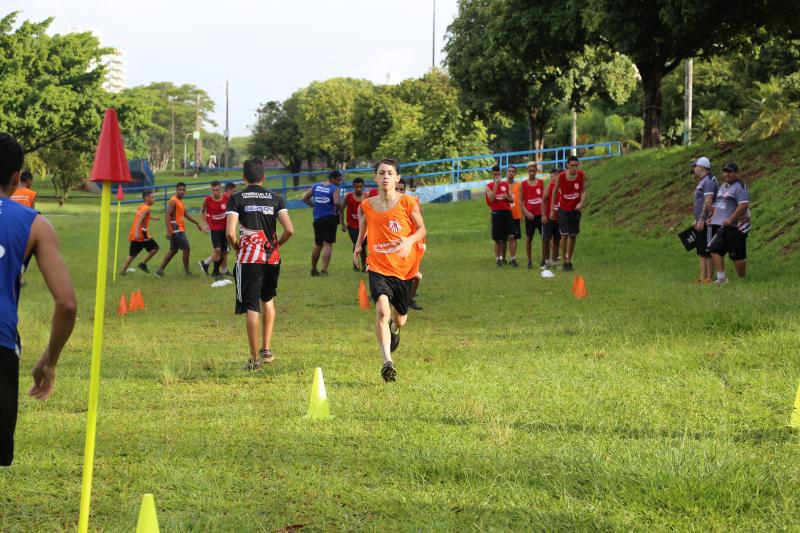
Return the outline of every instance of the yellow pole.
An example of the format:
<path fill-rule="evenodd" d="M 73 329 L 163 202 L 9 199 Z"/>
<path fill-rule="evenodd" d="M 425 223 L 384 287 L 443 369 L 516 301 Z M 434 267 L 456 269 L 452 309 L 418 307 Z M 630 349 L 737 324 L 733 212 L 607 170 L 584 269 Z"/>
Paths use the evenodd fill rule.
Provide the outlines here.
<path fill-rule="evenodd" d="M 116 229 L 116 234 L 114 252 L 114 258 L 112 274 L 112 282 L 115 282 L 117 273 L 118 248 L 119 246 L 120 224 L 121 206 L 121 202 L 117 199 L 117 206 Z"/>
<path fill-rule="evenodd" d="M 104 315 L 108 258 L 111 185 L 110 181 L 104 181 L 102 186 L 96 288 L 90 381 L 87 426 L 82 484 L 79 522 L 78 527 L 79 533 L 88 533 L 88 527 L 96 431 L 97 413 L 99 396 L 101 355 L 103 337 Z"/>

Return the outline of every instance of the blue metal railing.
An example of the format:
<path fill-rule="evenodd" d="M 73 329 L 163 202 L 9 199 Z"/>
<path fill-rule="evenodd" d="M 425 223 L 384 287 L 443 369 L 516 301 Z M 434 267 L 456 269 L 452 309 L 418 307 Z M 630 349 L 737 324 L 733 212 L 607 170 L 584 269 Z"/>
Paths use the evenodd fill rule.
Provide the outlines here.
<path fill-rule="evenodd" d="M 400 172 L 404 177 L 419 180 L 435 179 L 441 184 L 440 177 L 449 175 L 449 183 L 457 183 L 463 181 L 463 174 L 488 172 L 495 164 L 500 166 L 503 171 L 512 164 L 523 166 L 530 160 L 541 154 L 542 160 L 537 163 L 543 167 L 551 166 L 564 167 L 572 150 L 587 152 L 579 157 L 584 161 L 621 156 L 621 141 L 611 141 L 609 142 L 510 152 L 476 155 L 403 163 L 398 166 L 402 169 L 415 168 L 415 173 Z M 289 174 L 282 174 L 267 176 L 265 185 L 273 190 L 279 190 L 285 199 L 289 192 L 309 189 L 312 183 L 295 186 L 288 185 L 289 181 L 295 178 L 310 178 L 329 175 L 330 169 Z M 125 188 L 125 193 L 139 193 L 146 190 L 152 191 L 156 196 L 164 196 L 156 200 L 164 202 L 165 208 L 174 188 L 173 184 Z M 340 169 L 346 182 L 348 174 L 365 174 L 372 176 L 375 171 L 372 167 Z M 211 181 L 186 183 L 189 188 L 210 185 Z M 204 198 L 208 193 L 187 195 L 183 199 Z M 219 182 L 240 184 L 241 180 L 223 179 Z M 139 203 L 140 199 L 122 201 L 123 204 Z M 375 182 L 365 180 L 367 188 L 375 186 Z M 343 190 L 350 189 L 349 184 L 343 182 Z M 435 168 L 424 172 L 420 170 L 430 166 Z M 469 165 L 477 162 L 477 166 Z"/>

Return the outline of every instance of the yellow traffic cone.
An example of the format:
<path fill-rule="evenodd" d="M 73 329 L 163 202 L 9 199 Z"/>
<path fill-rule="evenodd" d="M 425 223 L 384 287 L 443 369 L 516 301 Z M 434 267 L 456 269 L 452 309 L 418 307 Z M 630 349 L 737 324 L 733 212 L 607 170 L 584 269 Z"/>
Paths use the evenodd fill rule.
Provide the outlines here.
<path fill-rule="evenodd" d="M 322 420 L 332 418 L 330 414 L 328 401 L 321 368 L 317 367 L 315 370 L 309 406 L 308 411 L 304 418 Z"/>
<path fill-rule="evenodd" d="M 153 496 L 152 494 L 145 494 L 143 497 L 135 533 L 160 533 Z"/>
<path fill-rule="evenodd" d="M 794 405 L 793 411 L 790 419 L 789 426 L 793 428 L 800 428 L 800 384 L 798 388 Z"/>

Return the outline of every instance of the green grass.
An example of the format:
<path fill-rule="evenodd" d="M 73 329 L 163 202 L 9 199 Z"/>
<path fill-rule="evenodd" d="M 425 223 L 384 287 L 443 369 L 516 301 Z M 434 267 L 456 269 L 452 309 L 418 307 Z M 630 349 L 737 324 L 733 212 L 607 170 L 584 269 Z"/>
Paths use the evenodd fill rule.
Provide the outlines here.
<path fill-rule="evenodd" d="M 603 530 L 764 531 L 796 529 L 800 519 L 800 438 L 786 427 L 800 375 L 797 262 L 756 252 L 750 257 L 750 280 L 719 287 L 690 285 L 697 264 L 672 235 L 644 238 L 616 227 L 607 215 L 586 214 L 574 262 L 588 283 L 588 300 L 573 299 L 569 274 L 545 281 L 535 271 L 494 268 L 485 204 L 480 200 L 424 208 L 429 235 L 419 302 L 425 310 L 412 313 L 397 355 L 398 383 L 382 384 L 371 311 L 360 311 L 357 304 L 358 275 L 350 270 L 349 240 L 340 234 L 329 279 L 308 277 L 311 230 L 309 210 L 291 212 L 299 234 L 286 245 L 277 301 L 276 363 L 255 374 L 240 370 L 247 354 L 243 319 L 233 315 L 233 288 L 212 289 L 208 278 L 185 279 L 174 262 L 163 280 L 135 273 L 109 286 L 91 525 L 94 531 L 131 531 L 143 493 L 154 492 L 162 531 L 272 531 L 290 524 L 303 524 L 310 530 L 532 530 L 555 531 Z M 56 227 L 80 297 L 79 322 L 60 364 L 56 392 L 45 404 L 22 398 L 14 467 L 0 470 L 0 531 L 71 531 L 77 522 L 85 428 L 96 255 L 97 209 L 42 206 Z M 29 370 L 46 341 L 51 304 L 35 266 L 31 268 L 21 302 L 21 332 L 24 344 L 22 389 L 30 386 Z M 322 366 L 334 420 L 313 423 L 303 419 L 315 366 Z M 114 312 L 120 294 L 141 288 L 149 310 L 120 319 Z M 208 253 L 207 236 L 190 230 L 194 261 Z"/>

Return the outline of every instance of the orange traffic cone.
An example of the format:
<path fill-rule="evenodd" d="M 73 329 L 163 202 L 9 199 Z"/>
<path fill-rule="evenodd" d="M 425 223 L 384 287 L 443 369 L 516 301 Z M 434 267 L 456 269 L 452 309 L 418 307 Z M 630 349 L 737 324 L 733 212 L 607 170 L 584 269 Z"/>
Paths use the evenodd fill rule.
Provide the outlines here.
<path fill-rule="evenodd" d="M 577 295 L 577 291 L 578 285 L 579 275 L 575 274 L 573 279 L 572 290 L 573 294 L 576 295 Z"/>
<path fill-rule="evenodd" d="M 134 312 L 139 310 L 138 304 L 135 291 L 132 291 L 130 295 L 129 302 L 129 307 L 128 311 L 130 312 Z"/>
<path fill-rule="evenodd" d="M 122 316 L 126 315 L 128 311 L 128 307 L 126 304 L 125 297 L 123 293 L 120 298 L 120 302 L 118 306 L 117 312 L 118 316 Z"/>
<path fill-rule="evenodd" d="M 145 310 L 146 308 L 141 291 L 142 290 L 138 289 L 136 295 L 138 310 Z"/>
<path fill-rule="evenodd" d="M 583 276 L 577 276 L 577 285 L 575 291 L 575 297 L 578 299 L 583 299 L 588 296 L 588 292 L 585 285 L 585 281 Z"/>
<path fill-rule="evenodd" d="M 364 281 L 362 279 L 359 284 L 358 295 L 359 305 L 362 310 L 370 309 L 370 304 L 369 299 Z"/>

